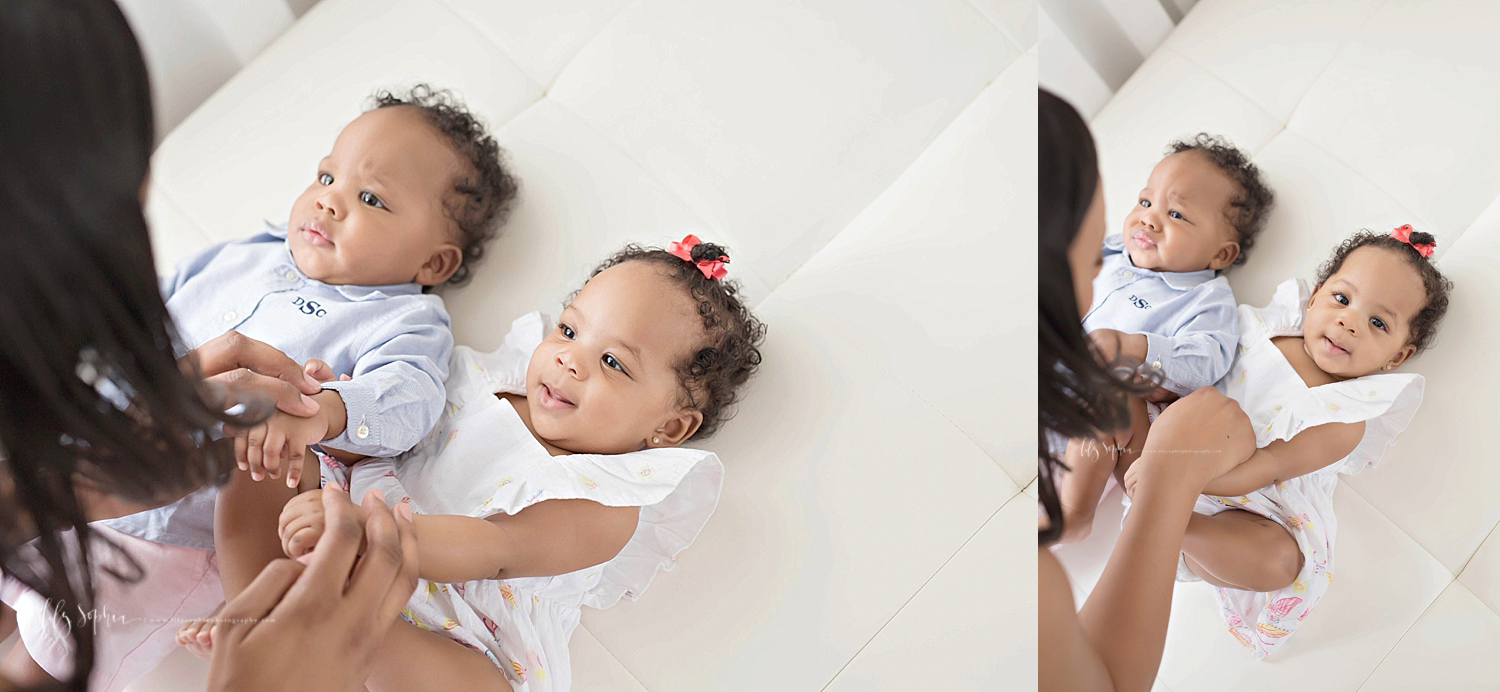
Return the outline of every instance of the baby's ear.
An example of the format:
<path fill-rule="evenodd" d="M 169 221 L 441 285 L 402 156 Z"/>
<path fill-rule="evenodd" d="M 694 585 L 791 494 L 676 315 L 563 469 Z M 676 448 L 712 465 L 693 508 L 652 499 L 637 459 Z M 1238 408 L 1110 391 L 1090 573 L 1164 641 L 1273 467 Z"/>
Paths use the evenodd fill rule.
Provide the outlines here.
<path fill-rule="evenodd" d="M 703 415 L 701 411 L 689 409 L 682 409 L 652 432 L 650 447 L 673 447 L 680 446 L 695 434 L 701 426 L 703 419 Z"/>
<path fill-rule="evenodd" d="M 419 270 L 414 282 L 424 286 L 437 286 L 451 278 L 461 265 L 463 258 L 462 250 L 454 244 L 445 243 L 436 248 Z"/>
<path fill-rule="evenodd" d="M 1215 270 L 1222 270 L 1232 265 L 1238 257 L 1240 253 L 1240 246 L 1238 242 L 1233 241 L 1229 241 L 1221 246 L 1210 261 L 1209 268 Z"/>
<path fill-rule="evenodd" d="M 1383 369 L 1386 370 L 1392 370 L 1398 367 L 1416 353 L 1416 345 L 1409 343 L 1404 346 L 1391 358 Z"/>

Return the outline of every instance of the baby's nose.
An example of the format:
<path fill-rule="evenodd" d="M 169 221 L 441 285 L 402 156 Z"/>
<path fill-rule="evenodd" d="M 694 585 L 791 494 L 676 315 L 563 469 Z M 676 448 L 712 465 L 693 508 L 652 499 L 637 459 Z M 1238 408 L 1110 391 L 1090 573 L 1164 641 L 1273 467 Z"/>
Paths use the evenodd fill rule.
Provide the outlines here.
<path fill-rule="evenodd" d="M 326 211 L 335 218 L 339 218 L 340 206 L 336 204 L 331 194 L 319 197 L 314 203 L 319 210 Z"/>

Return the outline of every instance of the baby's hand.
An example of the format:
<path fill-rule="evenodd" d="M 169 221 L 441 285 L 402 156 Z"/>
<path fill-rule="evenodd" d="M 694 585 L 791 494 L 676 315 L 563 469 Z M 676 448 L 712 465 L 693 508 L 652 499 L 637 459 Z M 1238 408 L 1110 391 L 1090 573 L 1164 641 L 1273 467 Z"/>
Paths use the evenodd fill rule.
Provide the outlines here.
<path fill-rule="evenodd" d="M 317 415 L 311 418 L 295 417 L 278 411 L 276 415 L 260 426 L 245 431 L 226 427 L 226 432 L 235 436 L 237 463 L 242 470 L 250 471 L 253 479 L 259 482 L 266 474 L 276 479 L 285 469 L 289 488 L 299 483 L 307 446 L 320 442 L 330 436 L 326 417 Z M 304 372 L 317 382 L 344 381 L 351 379 L 348 375 L 337 375 L 327 363 L 318 359 L 309 359 L 304 366 Z M 321 433 L 314 419 L 322 420 Z"/>
<path fill-rule="evenodd" d="M 1180 398 L 1178 394 L 1162 387 L 1159 387 L 1142 397 L 1148 402 L 1160 404 L 1167 404 L 1174 402 Z"/>
<path fill-rule="evenodd" d="M 311 417 L 293 416 L 277 410 L 266 422 L 243 431 L 237 431 L 235 437 L 236 457 L 241 469 L 249 471 L 255 481 L 261 480 L 267 475 L 276 479 L 285 472 L 288 487 L 297 487 L 307 447 L 329 438 L 327 418 L 320 412 Z"/>
<path fill-rule="evenodd" d="M 1124 335 L 1121 331 L 1110 329 L 1096 329 L 1088 333 L 1088 337 L 1092 341 L 1101 363 L 1110 364 L 1115 362 L 1120 351 L 1121 339 Z"/>
<path fill-rule="evenodd" d="M 1103 363 L 1107 365 L 1134 365 L 1145 361 L 1150 344 L 1145 334 L 1127 333 L 1112 329 L 1096 329 L 1088 333 Z M 1117 363 L 1122 355 L 1129 360 L 1125 363 Z"/>
<path fill-rule="evenodd" d="M 345 381 L 353 379 L 347 375 L 340 375 L 336 377 L 332 368 L 325 362 L 319 359 L 314 358 L 308 360 L 304 365 L 304 372 L 318 383 L 324 383 L 336 380 Z"/>
<path fill-rule="evenodd" d="M 325 525 L 321 490 L 310 490 L 297 495 L 285 504 L 279 519 L 278 532 L 285 554 L 289 557 L 300 560 L 312 551 L 323 533 Z"/>

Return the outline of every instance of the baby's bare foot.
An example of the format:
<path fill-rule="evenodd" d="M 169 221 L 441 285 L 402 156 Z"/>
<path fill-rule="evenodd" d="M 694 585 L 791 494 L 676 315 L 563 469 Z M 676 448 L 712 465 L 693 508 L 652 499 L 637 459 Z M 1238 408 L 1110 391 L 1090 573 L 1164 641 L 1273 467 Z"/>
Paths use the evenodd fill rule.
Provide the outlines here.
<path fill-rule="evenodd" d="M 177 643 L 185 648 L 195 656 L 205 661 L 210 660 L 212 652 L 212 628 L 218 613 L 218 608 L 213 614 L 205 618 L 188 622 L 180 628 L 176 636 Z"/>

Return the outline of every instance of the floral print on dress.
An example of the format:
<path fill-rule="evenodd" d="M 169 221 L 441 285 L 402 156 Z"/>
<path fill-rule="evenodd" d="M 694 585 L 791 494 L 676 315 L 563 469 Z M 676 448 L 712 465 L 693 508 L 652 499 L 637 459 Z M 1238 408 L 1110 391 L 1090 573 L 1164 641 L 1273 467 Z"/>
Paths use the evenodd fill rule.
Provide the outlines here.
<path fill-rule="evenodd" d="M 396 459 L 370 459 L 349 469 L 347 486 L 358 494 L 374 486 L 390 501 L 407 496 L 414 498 L 413 511 L 486 517 L 500 513 L 513 514 L 538 501 L 560 497 L 582 497 L 614 506 L 639 506 L 641 526 L 621 554 L 630 557 L 562 575 L 433 585 L 422 579 L 403 613 L 403 619 L 482 652 L 506 675 L 514 692 L 558 692 L 572 687 L 568 643 L 583 606 L 607 608 L 621 598 L 636 598 L 660 569 L 671 568 L 671 558 L 691 543 L 716 505 L 724 468 L 713 453 L 685 448 L 654 448 L 622 455 L 571 455 L 554 457 L 535 440 L 511 404 L 495 393 L 523 393 L 526 362 L 554 323 L 530 317 L 518 320 L 504 346 L 490 355 L 457 346 L 448 386 L 449 400 L 456 403 L 425 444 Z M 482 368 L 485 377 L 471 375 Z"/>
<path fill-rule="evenodd" d="M 1365 437 L 1350 456 L 1309 474 L 1276 482 L 1249 494 L 1230 498 L 1201 496 L 1194 511 L 1208 515 L 1234 508 L 1268 518 L 1285 528 L 1301 551 L 1303 566 L 1290 584 L 1269 594 L 1217 587 L 1214 592 L 1226 625 L 1233 638 L 1259 658 L 1265 658 L 1286 643 L 1332 584 L 1336 524 L 1332 500 L 1339 472 L 1354 472 L 1375 464 L 1410 421 L 1420 403 L 1423 381 L 1419 374 L 1385 373 L 1310 387 L 1295 373 L 1272 338 L 1300 335 L 1303 310 L 1310 294 L 1306 285 L 1294 279 L 1279 286 L 1270 304 L 1263 308 L 1240 305 L 1241 347 L 1228 375 L 1218 385 L 1223 393 L 1237 401 L 1253 423 L 1258 447 L 1292 438 L 1305 429 L 1330 422 L 1366 421 Z"/>

